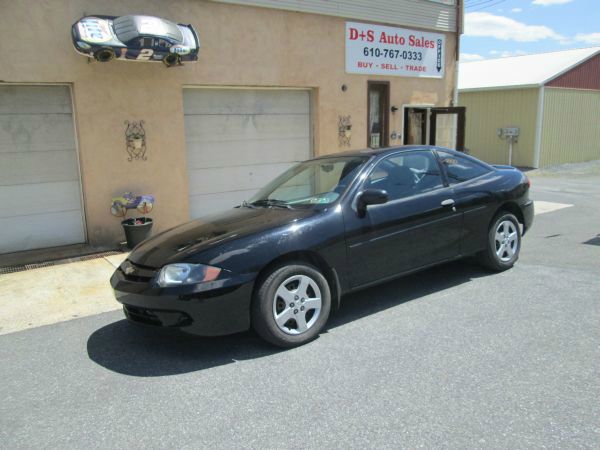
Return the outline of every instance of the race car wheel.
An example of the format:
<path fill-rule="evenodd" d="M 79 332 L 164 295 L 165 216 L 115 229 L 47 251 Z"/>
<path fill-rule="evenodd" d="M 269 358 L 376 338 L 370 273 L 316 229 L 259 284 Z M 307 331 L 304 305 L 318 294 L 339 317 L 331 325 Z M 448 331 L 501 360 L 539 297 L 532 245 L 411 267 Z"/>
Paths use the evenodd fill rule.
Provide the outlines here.
<path fill-rule="evenodd" d="M 163 63 L 168 67 L 170 67 L 175 66 L 180 64 L 180 56 L 176 54 L 170 53 L 163 58 Z"/>
<path fill-rule="evenodd" d="M 102 62 L 108 62 L 115 58 L 115 54 L 113 49 L 109 48 L 103 48 L 94 52 L 94 57 L 97 61 Z"/>

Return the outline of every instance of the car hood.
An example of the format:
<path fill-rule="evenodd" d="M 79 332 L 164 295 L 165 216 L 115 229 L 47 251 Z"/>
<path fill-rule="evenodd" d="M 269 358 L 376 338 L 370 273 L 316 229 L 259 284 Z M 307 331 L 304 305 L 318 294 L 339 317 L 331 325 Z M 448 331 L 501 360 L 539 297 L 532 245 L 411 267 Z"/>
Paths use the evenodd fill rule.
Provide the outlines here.
<path fill-rule="evenodd" d="M 198 253 L 221 244 L 276 228 L 310 216 L 317 212 L 311 209 L 254 208 L 241 207 L 217 214 L 206 216 L 181 225 L 161 233 L 145 241 L 136 247 L 130 255 L 128 259 L 136 264 L 153 268 L 159 268 L 166 264 L 183 261 Z"/>

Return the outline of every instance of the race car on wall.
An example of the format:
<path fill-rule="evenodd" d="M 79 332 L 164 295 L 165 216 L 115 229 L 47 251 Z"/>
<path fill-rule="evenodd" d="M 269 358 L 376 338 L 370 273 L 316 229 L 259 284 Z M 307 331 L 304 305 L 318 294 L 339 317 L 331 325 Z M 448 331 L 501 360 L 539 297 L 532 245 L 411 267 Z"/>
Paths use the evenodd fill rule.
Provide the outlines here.
<path fill-rule="evenodd" d="M 72 38 L 74 47 L 77 52 L 101 62 L 107 62 L 113 59 L 156 62 L 161 61 L 168 67 L 180 65 L 182 61 L 197 61 L 200 44 L 197 34 L 192 25 L 177 24 L 162 18 L 140 15 L 128 15 L 119 17 L 98 15 L 83 17 L 72 26 Z"/>

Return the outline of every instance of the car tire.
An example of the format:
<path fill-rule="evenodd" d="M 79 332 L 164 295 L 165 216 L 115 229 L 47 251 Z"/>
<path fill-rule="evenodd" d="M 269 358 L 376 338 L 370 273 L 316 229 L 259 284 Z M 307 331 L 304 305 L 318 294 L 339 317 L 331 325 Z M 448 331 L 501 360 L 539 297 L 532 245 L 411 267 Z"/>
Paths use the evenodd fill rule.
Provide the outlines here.
<path fill-rule="evenodd" d="M 96 61 L 103 62 L 108 62 L 114 59 L 115 57 L 115 53 L 113 49 L 111 48 L 102 48 L 100 49 L 95 51 L 93 56 Z"/>
<path fill-rule="evenodd" d="M 163 63 L 164 63 L 166 67 L 171 67 L 176 66 L 181 64 L 181 59 L 179 55 L 172 53 L 168 53 L 163 59 Z"/>
<path fill-rule="evenodd" d="M 506 211 L 501 211 L 493 219 L 489 228 L 488 237 L 487 248 L 478 255 L 480 263 L 486 267 L 494 271 L 503 271 L 511 268 L 518 259 L 521 247 L 521 229 L 517 218 L 512 214 Z"/>
<path fill-rule="evenodd" d="M 327 281 L 321 272 L 313 266 L 298 262 L 276 267 L 260 281 L 253 300 L 251 313 L 252 325 L 257 334 L 271 344 L 284 348 L 295 347 L 306 343 L 316 338 L 328 319 L 331 307 L 331 295 L 329 286 Z"/>

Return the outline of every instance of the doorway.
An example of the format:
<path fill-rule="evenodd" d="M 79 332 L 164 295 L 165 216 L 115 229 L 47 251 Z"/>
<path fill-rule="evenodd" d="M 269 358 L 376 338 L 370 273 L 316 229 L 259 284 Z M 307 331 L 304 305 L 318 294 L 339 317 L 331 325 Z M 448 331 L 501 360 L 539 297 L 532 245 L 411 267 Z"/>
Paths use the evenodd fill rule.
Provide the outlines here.
<path fill-rule="evenodd" d="M 434 145 L 465 152 L 465 117 L 466 107 L 433 108 L 404 106 L 404 137 L 403 141 L 404 145 Z"/>
<path fill-rule="evenodd" d="M 388 136 L 389 110 L 389 82 L 382 82 L 368 81 L 368 87 L 367 130 L 367 147 L 374 148 L 387 147 L 389 144 Z"/>
<path fill-rule="evenodd" d="M 404 145 L 427 145 L 427 126 L 428 110 L 425 108 L 404 108 Z"/>
<path fill-rule="evenodd" d="M 465 148 L 465 117 L 466 107 L 449 107 L 447 108 L 432 108 L 431 112 L 430 127 L 430 145 L 435 145 L 452 149 L 464 152 Z"/>

